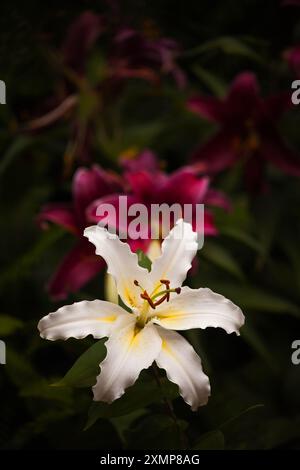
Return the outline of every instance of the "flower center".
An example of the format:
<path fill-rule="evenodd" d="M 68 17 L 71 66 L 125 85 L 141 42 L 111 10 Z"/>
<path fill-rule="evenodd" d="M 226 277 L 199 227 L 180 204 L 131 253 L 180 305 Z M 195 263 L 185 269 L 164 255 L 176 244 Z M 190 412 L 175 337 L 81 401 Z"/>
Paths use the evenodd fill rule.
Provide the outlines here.
<path fill-rule="evenodd" d="M 173 288 L 170 287 L 170 280 L 160 280 L 160 285 L 156 288 L 150 296 L 147 291 L 139 284 L 137 280 L 134 281 L 134 284 L 142 290 L 140 297 L 148 303 L 152 309 L 154 309 L 165 301 L 169 302 L 171 293 L 175 293 L 180 294 L 181 290 L 181 287 Z M 157 292 L 157 288 L 158 289 L 162 289 Z"/>

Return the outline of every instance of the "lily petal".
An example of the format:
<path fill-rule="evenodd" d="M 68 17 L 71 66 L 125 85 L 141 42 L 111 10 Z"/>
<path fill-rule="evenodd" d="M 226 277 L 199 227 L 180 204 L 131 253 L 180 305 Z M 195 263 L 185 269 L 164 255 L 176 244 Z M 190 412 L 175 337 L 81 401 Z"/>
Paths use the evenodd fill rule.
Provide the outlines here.
<path fill-rule="evenodd" d="M 61 300 L 66 298 L 70 292 L 75 292 L 94 277 L 97 273 L 103 269 L 105 265 L 103 260 L 96 256 L 92 247 L 86 239 L 81 239 L 65 257 L 52 278 L 48 286 L 50 296 L 55 300 Z"/>
<path fill-rule="evenodd" d="M 114 193 L 121 190 L 121 185 L 117 176 L 103 169 L 97 165 L 94 165 L 91 169 L 83 168 L 79 168 L 74 175 L 72 187 L 74 205 L 78 220 L 84 226 L 86 226 L 86 216 L 85 212 L 87 207 L 96 199 L 108 194 Z"/>
<path fill-rule="evenodd" d="M 37 218 L 37 222 L 43 227 L 47 227 L 49 221 L 63 227 L 69 231 L 73 233 L 77 234 L 79 230 L 78 231 L 77 221 L 71 205 L 65 204 L 49 204 L 43 207 Z"/>
<path fill-rule="evenodd" d="M 288 174 L 299 177 L 300 175 L 300 157 L 295 151 L 288 147 L 277 132 L 274 131 L 268 134 L 270 135 L 265 134 L 263 137 L 260 150 L 262 155 L 269 161 L 280 169 Z"/>
<path fill-rule="evenodd" d="M 204 199 L 208 190 L 209 184 L 209 178 L 197 176 L 196 171 L 193 167 L 184 167 L 171 174 L 169 178 L 167 179 L 160 192 L 160 200 L 172 204 L 175 200 L 182 205 L 186 203 L 191 204 L 201 203 Z"/>
<path fill-rule="evenodd" d="M 152 265 L 152 269 L 150 274 L 154 287 L 159 283 L 161 279 L 166 279 L 170 281 L 171 287 L 180 287 L 185 279 L 188 271 L 191 267 L 191 263 L 198 249 L 197 241 L 197 233 L 193 231 L 191 225 L 179 219 L 169 234 L 164 240 L 161 247 L 162 253 L 160 257 L 155 260 Z"/>
<path fill-rule="evenodd" d="M 100 364 L 101 372 L 97 379 L 97 384 L 93 387 L 94 397 L 94 401 L 102 401 L 110 403 L 122 396 L 126 388 L 134 384 L 142 370 L 150 367 L 160 352 L 162 341 L 154 325 L 150 323 L 140 330 L 136 330 L 135 317 L 125 327 L 112 335 L 106 343 L 107 351 L 107 355 L 103 362 Z"/>
<path fill-rule="evenodd" d="M 79 339 L 86 337 L 90 334 L 95 338 L 102 338 L 110 335 L 117 322 L 119 317 L 126 317 L 130 315 L 119 306 L 106 301 L 94 300 L 92 301 L 84 301 L 75 303 L 71 305 L 64 306 L 42 318 L 38 325 L 41 337 L 49 340 L 66 339 L 73 337 Z"/>
<path fill-rule="evenodd" d="M 157 156 L 152 151 L 148 149 L 144 149 L 144 150 L 137 154 L 134 158 L 126 156 L 125 154 L 121 155 L 120 163 L 123 169 L 127 172 L 131 172 L 146 171 L 152 173 L 159 171 L 159 162 Z"/>
<path fill-rule="evenodd" d="M 222 129 L 202 145 L 195 150 L 191 157 L 194 163 L 194 166 L 199 172 L 208 174 L 219 172 L 233 165 L 238 159 L 238 154 L 235 149 L 235 144 L 234 144 L 236 137 L 235 133 L 231 130 L 227 129 Z"/>
<path fill-rule="evenodd" d="M 156 311 L 157 316 L 153 321 L 165 328 L 176 330 L 184 330 L 196 328 L 218 327 L 222 328 L 229 334 L 234 332 L 239 336 L 239 330 L 244 323 L 244 316 L 240 308 L 228 299 L 221 295 L 214 292 L 207 288 L 192 289 L 186 286 L 182 288 L 181 294 L 171 299 L 169 303 L 165 303 L 158 307 Z"/>
<path fill-rule="evenodd" d="M 222 101 L 218 99 L 212 97 L 202 96 L 194 96 L 187 101 L 187 106 L 189 110 L 200 115 L 201 116 L 210 120 L 214 122 L 218 122 L 222 121 L 223 115 L 223 109 L 224 105 Z"/>
<path fill-rule="evenodd" d="M 117 236 L 110 233 L 103 227 L 96 226 L 92 226 L 85 229 L 84 234 L 96 248 L 96 254 L 102 256 L 106 262 L 108 267 L 107 272 L 113 276 L 117 287 L 118 292 L 125 304 L 131 308 L 141 305 L 142 301 L 140 296 L 141 292 L 140 288 L 136 286 L 134 281 L 136 281 L 148 291 L 150 278 L 148 271 L 138 265 L 138 259 L 137 254 L 132 252 L 128 244 L 121 241 Z"/>
<path fill-rule="evenodd" d="M 166 370 L 167 376 L 170 381 L 178 385 L 180 393 L 183 398 L 191 407 L 194 412 L 198 407 L 206 404 L 210 395 L 210 386 L 208 377 L 203 373 L 201 360 L 192 347 L 183 337 L 176 332 L 157 327 L 160 336 L 162 340 L 162 346 L 161 351 L 156 361 L 158 366 Z"/>

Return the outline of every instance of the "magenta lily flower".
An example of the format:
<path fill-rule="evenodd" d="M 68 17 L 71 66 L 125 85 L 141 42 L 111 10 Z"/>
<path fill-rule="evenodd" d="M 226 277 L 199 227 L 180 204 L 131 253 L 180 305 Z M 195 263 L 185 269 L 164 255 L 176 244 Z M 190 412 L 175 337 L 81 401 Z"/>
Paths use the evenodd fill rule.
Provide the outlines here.
<path fill-rule="evenodd" d="M 89 224 L 86 218 L 85 210 L 94 199 L 113 193 L 122 191 L 122 187 L 117 175 L 108 172 L 95 165 L 91 169 L 79 168 L 74 175 L 72 188 L 73 200 L 71 204 L 56 203 L 50 204 L 44 207 L 38 217 L 39 222 L 44 228 L 50 222 L 58 225 L 64 228 L 75 236 L 77 241 L 72 249 L 66 256 L 51 280 L 48 287 L 51 297 L 56 300 L 60 300 L 66 298 L 69 293 L 75 292 L 79 289 L 98 273 L 105 265 L 95 254 L 92 246 L 83 235 L 83 231 Z"/>
<path fill-rule="evenodd" d="M 151 204 L 161 204 L 165 203 L 171 205 L 175 203 L 179 204 L 183 207 L 184 204 L 192 204 L 196 209 L 196 204 L 202 203 L 209 206 L 218 206 L 224 209 L 229 209 L 230 205 L 228 200 L 224 194 L 211 188 L 210 187 L 210 181 L 208 177 L 200 177 L 194 168 L 190 167 L 183 167 L 169 175 L 160 170 L 155 155 L 147 149 L 134 160 L 121 161 L 125 169 L 124 176 L 128 194 L 128 207 L 135 203 L 139 203 L 143 204 L 150 209 Z M 100 219 L 96 213 L 99 206 L 104 203 L 111 203 L 115 208 L 117 214 L 119 203 L 119 195 L 116 194 L 111 197 L 100 198 L 91 203 L 87 211 L 87 216 L 90 222 L 98 222 Z M 204 235 L 217 235 L 217 230 L 214 220 L 213 214 L 206 207 L 204 215 Z M 142 248 L 146 252 L 150 242 L 150 237 L 146 240 L 127 240 L 133 251 L 137 248 Z M 197 227 L 195 219 L 193 226 L 193 230 L 201 230 Z M 151 227 L 151 220 L 147 226 Z M 123 227 L 115 227 L 120 230 Z"/>
<path fill-rule="evenodd" d="M 192 157 L 194 162 L 198 162 L 197 168 L 205 173 L 215 173 L 232 166 L 238 161 L 243 160 L 244 164 L 246 184 L 249 190 L 253 191 L 263 189 L 264 182 L 263 175 L 265 165 L 268 161 L 283 171 L 294 176 L 300 176 L 300 159 L 293 150 L 286 145 L 277 128 L 278 120 L 290 105 L 290 97 L 287 93 L 263 98 L 259 94 L 259 88 L 255 75 L 249 72 L 244 72 L 237 76 L 233 82 L 227 96 L 221 100 L 216 98 L 200 96 L 188 100 L 188 108 L 203 117 L 218 124 L 219 128 L 218 132 L 203 145 L 196 150 Z"/>

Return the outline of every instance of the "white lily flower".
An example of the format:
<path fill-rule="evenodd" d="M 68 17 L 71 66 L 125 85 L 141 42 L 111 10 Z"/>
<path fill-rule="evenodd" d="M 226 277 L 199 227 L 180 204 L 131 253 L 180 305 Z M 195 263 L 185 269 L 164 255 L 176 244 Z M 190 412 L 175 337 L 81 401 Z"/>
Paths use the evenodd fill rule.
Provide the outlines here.
<path fill-rule="evenodd" d="M 124 391 L 136 381 L 141 371 L 151 366 L 153 362 L 166 371 L 168 378 L 179 386 L 180 394 L 193 410 L 207 403 L 210 392 L 209 380 L 202 370 L 201 360 L 186 339 L 174 330 L 185 330 L 193 328 L 221 327 L 228 333 L 239 333 L 239 328 L 244 324 L 244 316 L 240 309 L 229 300 L 207 288 L 191 289 L 187 287 L 181 287 L 197 250 L 197 235 L 192 229 L 191 225 L 180 219 L 161 245 L 161 254 L 152 264 L 151 272 L 138 265 L 137 255 L 131 251 L 128 245 L 102 227 L 92 226 L 85 229 L 84 234 L 96 247 L 96 253 L 104 258 L 108 266 L 108 271 L 114 279 L 119 294 L 131 313 L 114 303 L 98 300 L 78 302 L 68 306 L 62 307 L 46 316 L 40 321 L 38 327 L 42 337 L 50 340 L 67 339 L 71 337 L 82 338 L 90 334 L 95 338 L 109 337 L 106 343 L 107 354 L 100 366 L 101 371 L 93 388 L 94 400 L 110 403 L 123 395 Z"/>

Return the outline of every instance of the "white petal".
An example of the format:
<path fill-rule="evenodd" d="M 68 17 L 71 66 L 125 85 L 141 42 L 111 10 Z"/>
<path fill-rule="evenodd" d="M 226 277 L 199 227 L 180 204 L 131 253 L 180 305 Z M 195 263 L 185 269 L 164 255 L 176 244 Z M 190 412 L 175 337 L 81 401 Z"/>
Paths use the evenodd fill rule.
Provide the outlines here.
<path fill-rule="evenodd" d="M 151 278 L 155 288 L 161 279 L 169 280 L 171 283 L 171 288 L 180 287 L 185 279 L 188 271 L 191 267 L 191 263 L 198 249 L 197 238 L 197 233 L 193 231 L 191 225 L 180 219 L 164 240 L 161 247 L 162 252 L 161 256 L 152 262 Z"/>
<path fill-rule="evenodd" d="M 49 340 L 66 339 L 73 337 L 78 339 L 83 338 L 90 334 L 95 338 L 101 338 L 109 335 L 116 326 L 118 318 L 129 317 L 131 315 L 119 306 L 106 301 L 94 300 L 92 301 L 83 301 L 59 308 L 58 310 L 49 314 L 41 319 L 38 325 L 41 337 Z"/>
<path fill-rule="evenodd" d="M 130 325 L 113 334 L 106 343 L 107 351 L 107 356 L 100 365 L 101 371 L 96 384 L 93 388 L 95 401 L 102 401 L 110 403 L 122 396 L 126 388 L 134 384 L 142 370 L 150 367 L 153 362 L 159 354 L 161 347 L 161 339 L 154 325 L 149 323 L 138 332 L 135 327 L 135 321 L 132 321 Z"/>
<path fill-rule="evenodd" d="M 239 335 L 239 330 L 244 323 L 244 316 L 240 308 L 228 299 L 221 295 L 214 292 L 207 288 L 191 289 L 188 287 L 183 287 L 180 294 L 171 298 L 169 303 L 163 303 L 156 311 L 157 318 L 152 321 L 159 324 L 165 328 L 177 330 L 185 330 L 195 328 L 218 327 L 222 328 L 228 333 L 234 332 Z"/>
<path fill-rule="evenodd" d="M 191 407 L 194 412 L 198 407 L 206 404 L 210 395 L 210 386 L 208 377 L 203 372 L 200 358 L 186 339 L 177 333 L 163 328 L 157 327 L 159 333 L 162 339 L 162 346 L 161 351 L 156 361 L 157 365 L 161 368 L 165 369 L 167 374 L 168 379 L 178 385 L 180 393 L 183 398 Z"/>
<path fill-rule="evenodd" d="M 108 267 L 107 272 L 112 275 L 116 283 L 117 290 L 125 304 L 131 308 L 142 304 L 142 299 L 140 298 L 141 290 L 133 283 L 136 279 L 144 289 L 149 288 L 149 274 L 147 270 L 139 266 L 137 254 L 132 252 L 128 244 L 121 241 L 117 236 L 110 233 L 104 228 L 97 226 L 92 226 L 85 229 L 84 234 L 96 248 L 96 254 L 100 255 L 106 262 Z"/>

